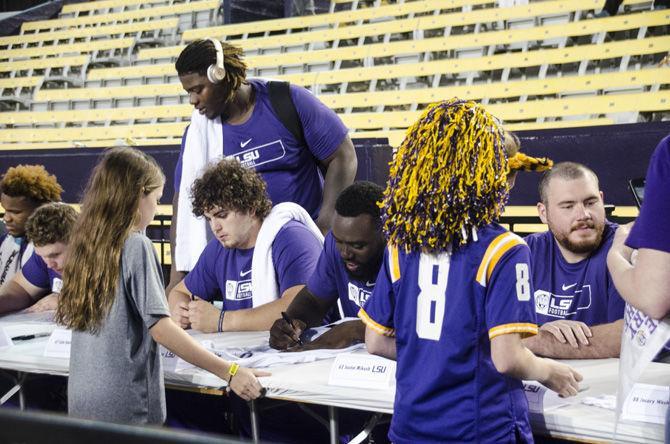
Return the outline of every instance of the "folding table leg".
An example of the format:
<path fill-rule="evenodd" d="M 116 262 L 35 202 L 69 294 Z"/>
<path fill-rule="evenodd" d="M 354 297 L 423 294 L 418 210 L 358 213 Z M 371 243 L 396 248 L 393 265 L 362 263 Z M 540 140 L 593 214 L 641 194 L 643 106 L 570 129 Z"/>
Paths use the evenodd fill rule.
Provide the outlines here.
<path fill-rule="evenodd" d="M 251 426 L 252 438 L 252 442 L 255 444 L 259 443 L 259 435 L 258 422 L 257 407 L 256 400 L 252 400 L 249 402 L 250 410 Z"/>
<path fill-rule="evenodd" d="M 338 421 L 337 408 L 333 406 L 328 407 L 329 414 L 329 418 L 330 444 L 338 444 L 339 436 L 339 428 Z"/>

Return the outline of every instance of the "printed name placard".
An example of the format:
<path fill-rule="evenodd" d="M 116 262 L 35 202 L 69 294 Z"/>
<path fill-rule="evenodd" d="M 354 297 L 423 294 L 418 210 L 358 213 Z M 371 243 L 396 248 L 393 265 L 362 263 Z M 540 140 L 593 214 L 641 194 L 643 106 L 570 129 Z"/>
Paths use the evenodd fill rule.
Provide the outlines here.
<path fill-rule="evenodd" d="M 548 409 L 558 407 L 569 404 L 564 399 L 559 397 L 556 393 L 548 389 L 539 383 L 532 381 L 523 381 L 524 390 L 528 403 L 530 412 L 541 413 Z"/>
<path fill-rule="evenodd" d="M 375 356 L 363 354 L 339 354 L 332 365 L 328 384 L 338 386 L 379 389 L 387 389 L 395 383 L 396 362 L 391 360 Z"/>
<path fill-rule="evenodd" d="M 664 424 L 667 409 L 669 405 L 670 387 L 640 383 L 636 383 L 633 387 L 624 404 L 621 417 L 625 420 L 632 420 L 660 424 Z"/>
<path fill-rule="evenodd" d="M 72 334 L 71 330 L 59 328 L 56 328 L 50 336 L 44 352 L 44 357 L 65 358 L 70 358 L 70 350 Z"/>

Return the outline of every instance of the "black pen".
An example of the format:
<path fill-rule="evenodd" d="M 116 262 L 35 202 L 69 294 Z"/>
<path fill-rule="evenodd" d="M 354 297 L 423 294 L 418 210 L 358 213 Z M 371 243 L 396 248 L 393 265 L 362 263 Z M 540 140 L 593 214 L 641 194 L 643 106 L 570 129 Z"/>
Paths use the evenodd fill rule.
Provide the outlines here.
<path fill-rule="evenodd" d="M 292 327 L 293 327 L 291 319 L 290 319 L 286 313 L 287 312 L 282 311 L 281 314 L 282 318 Z M 303 344 L 303 343 L 299 336 L 298 337 L 297 341 L 300 346 L 304 345 Z"/>
<path fill-rule="evenodd" d="M 19 341 L 30 340 L 38 338 L 47 337 L 51 335 L 50 333 L 39 333 L 40 334 L 19 335 L 21 336 L 11 337 L 12 341 Z"/>

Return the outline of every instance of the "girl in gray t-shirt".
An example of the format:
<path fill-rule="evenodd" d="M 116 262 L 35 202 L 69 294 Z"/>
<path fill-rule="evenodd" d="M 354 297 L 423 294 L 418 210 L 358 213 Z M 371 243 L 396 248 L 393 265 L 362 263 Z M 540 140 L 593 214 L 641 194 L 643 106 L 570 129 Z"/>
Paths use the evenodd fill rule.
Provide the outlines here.
<path fill-rule="evenodd" d="M 108 151 L 93 171 L 82 204 L 82 211 L 70 240 L 67 260 L 63 275 L 63 287 L 56 316 L 58 321 L 73 330 L 68 391 L 69 414 L 78 417 L 124 423 L 162 423 L 165 418 L 164 384 L 157 341 L 186 361 L 203 368 L 226 380 L 233 391 L 246 400 L 260 396 L 262 388 L 256 377 L 268 374 L 230 364 L 207 351 L 172 321 L 167 304 L 158 260 L 150 240 L 141 234 L 152 220 L 163 189 L 164 176 L 154 159 L 140 151 L 128 148 L 117 148 Z"/>

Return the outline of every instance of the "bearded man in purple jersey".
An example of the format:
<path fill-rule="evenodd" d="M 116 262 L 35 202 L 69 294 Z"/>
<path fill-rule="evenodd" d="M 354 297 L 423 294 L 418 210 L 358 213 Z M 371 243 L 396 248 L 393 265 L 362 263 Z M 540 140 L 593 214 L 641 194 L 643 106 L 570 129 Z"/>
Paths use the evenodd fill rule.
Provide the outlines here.
<path fill-rule="evenodd" d="M 606 260 L 617 226 L 606 220 L 602 192 L 599 188 L 598 178 L 592 170 L 582 164 L 571 162 L 561 162 L 544 174 L 539 186 L 540 201 L 537 205 L 541 221 L 549 225 L 549 231 L 532 234 L 525 239 L 531 251 L 531 265 L 536 315 L 540 329 L 538 335 L 525 340 L 525 345 L 536 354 L 549 357 L 569 359 L 618 357 L 623 324 L 624 302 L 615 287 L 607 267 Z"/>

